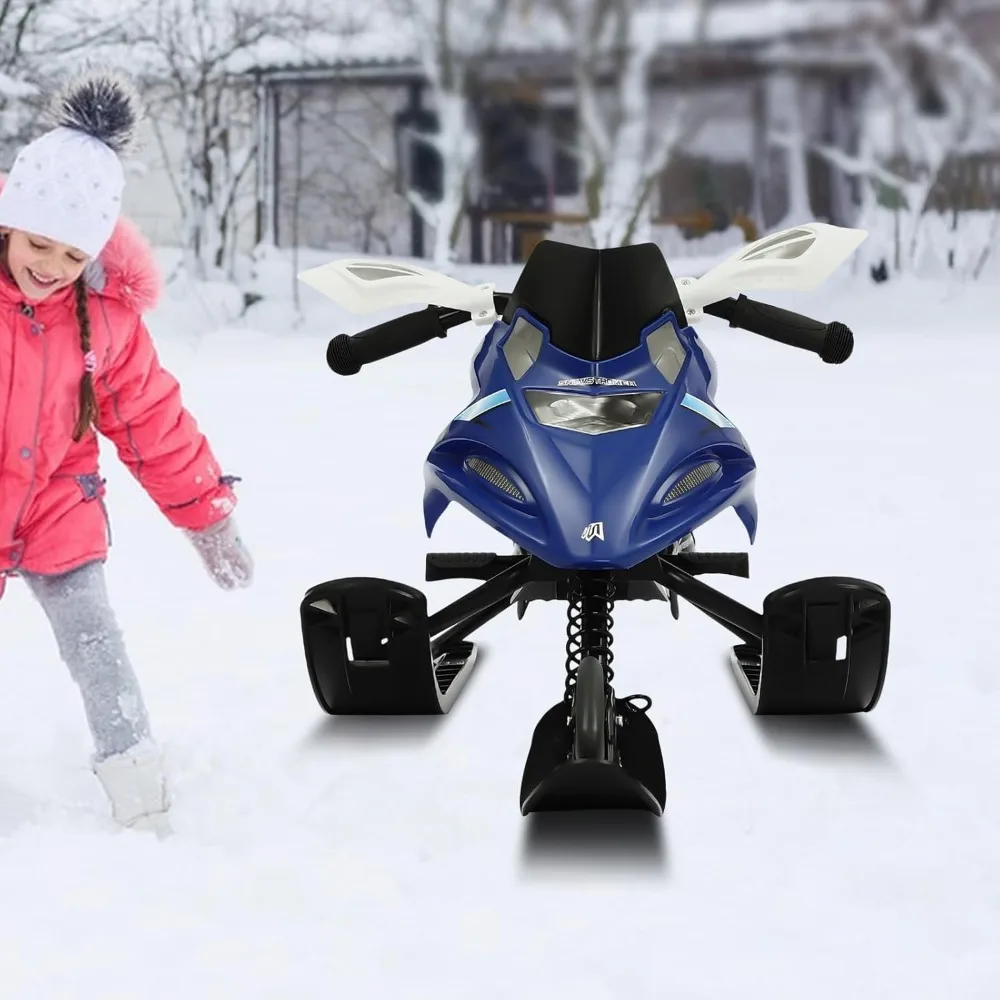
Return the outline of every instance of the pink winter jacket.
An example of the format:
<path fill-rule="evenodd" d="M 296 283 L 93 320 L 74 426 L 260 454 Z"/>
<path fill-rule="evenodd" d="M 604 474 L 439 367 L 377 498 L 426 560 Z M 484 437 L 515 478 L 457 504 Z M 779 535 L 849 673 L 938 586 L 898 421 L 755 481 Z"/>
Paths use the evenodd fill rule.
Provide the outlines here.
<path fill-rule="evenodd" d="M 77 444 L 71 440 L 79 410 L 79 387 L 84 365 L 72 287 L 38 303 L 28 304 L 5 271 L 0 267 L 0 596 L 6 576 L 19 570 L 54 575 L 107 556 L 109 537 L 96 433 L 90 431 Z M 91 345 L 98 362 L 93 378 L 98 410 L 95 425 L 114 445 L 120 458 L 169 521 L 179 528 L 200 530 L 227 516 L 234 509 L 233 477 L 223 476 L 207 440 L 183 404 L 178 383 L 161 365 L 141 313 L 155 305 L 162 285 L 149 245 L 127 219 L 121 219 L 98 261 L 88 269 Z"/>

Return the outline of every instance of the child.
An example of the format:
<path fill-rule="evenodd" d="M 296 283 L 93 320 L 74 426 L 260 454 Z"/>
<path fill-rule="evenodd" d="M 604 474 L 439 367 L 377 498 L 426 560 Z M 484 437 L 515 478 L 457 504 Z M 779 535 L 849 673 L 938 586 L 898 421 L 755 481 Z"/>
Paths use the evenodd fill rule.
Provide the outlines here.
<path fill-rule="evenodd" d="M 178 382 L 161 367 L 142 315 L 159 297 L 159 280 L 150 249 L 126 219 L 119 217 L 124 171 L 119 157 L 130 145 L 142 111 L 129 81 L 115 73 L 88 72 L 72 82 L 53 104 L 55 127 L 21 149 L 0 191 L 0 595 L 7 576 L 22 576 L 49 619 L 61 655 L 79 689 L 96 749 L 92 765 L 111 803 L 113 817 L 124 826 L 162 830 L 170 803 L 161 754 L 152 737 L 143 699 L 106 593 L 103 565 L 109 546 L 96 430 L 111 440 L 123 462 L 172 524 L 185 531 L 216 582 L 226 589 L 250 584 L 253 565 L 233 522 L 235 477 L 222 476 L 209 445 L 182 402 Z"/>

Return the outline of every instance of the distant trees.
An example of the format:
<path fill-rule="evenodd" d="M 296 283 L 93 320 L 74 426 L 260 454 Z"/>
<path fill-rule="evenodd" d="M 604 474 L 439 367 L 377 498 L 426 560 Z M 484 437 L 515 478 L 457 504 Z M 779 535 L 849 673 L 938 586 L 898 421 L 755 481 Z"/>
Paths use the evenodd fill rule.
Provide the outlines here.
<path fill-rule="evenodd" d="M 873 86 L 867 97 L 860 151 L 855 156 L 835 147 L 815 143 L 811 148 L 839 169 L 862 180 L 862 226 L 891 211 L 894 221 L 892 237 L 879 250 L 887 256 L 884 266 L 894 271 L 910 271 L 920 259 L 932 230 L 931 198 L 955 162 L 979 150 L 1000 150 L 1000 79 L 996 66 L 968 34 L 952 0 L 890 0 L 890 18 L 863 31 L 854 41 L 853 56 L 864 58 L 874 71 Z M 998 230 L 995 224 L 972 270 L 978 274 Z"/>
<path fill-rule="evenodd" d="M 305 38 L 318 22 L 308 6 L 295 0 L 144 0 L 122 23 L 122 28 L 147 77 L 150 121 L 159 142 L 181 211 L 186 262 L 192 276 L 203 278 L 217 270 L 232 276 L 240 222 L 240 194 L 254 167 L 257 148 L 254 93 L 235 60 L 274 39 L 286 43 Z M 172 157 L 165 133 L 182 136 L 179 155 Z"/>
<path fill-rule="evenodd" d="M 436 265 L 443 265 L 454 258 L 467 199 L 469 179 L 479 151 L 478 131 L 470 116 L 470 85 L 474 75 L 476 61 L 493 49 L 504 26 L 512 0 L 389 0 L 391 8 L 410 25 L 414 33 L 418 58 L 428 83 L 430 102 L 437 120 L 437 129 L 417 133 L 417 140 L 428 144 L 439 154 L 441 165 L 441 196 L 433 202 L 411 187 L 406 196 L 435 233 L 431 256 Z"/>
<path fill-rule="evenodd" d="M 685 98 L 675 98 L 666 121 L 654 113 L 650 75 L 653 60 L 662 49 L 665 37 L 663 22 L 670 9 L 647 0 L 551 0 L 551 5 L 565 27 L 573 56 L 579 127 L 577 149 L 583 172 L 591 239 L 596 247 L 610 247 L 648 240 L 653 193 L 656 182 L 674 154 L 700 122 L 696 112 Z M 709 0 L 694 0 L 695 28 L 689 44 L 696 45 L 704 38 L 705 20 L 711 5 Z M 601 86 L 604 76 L 610 76 L 611 87 Z"/>

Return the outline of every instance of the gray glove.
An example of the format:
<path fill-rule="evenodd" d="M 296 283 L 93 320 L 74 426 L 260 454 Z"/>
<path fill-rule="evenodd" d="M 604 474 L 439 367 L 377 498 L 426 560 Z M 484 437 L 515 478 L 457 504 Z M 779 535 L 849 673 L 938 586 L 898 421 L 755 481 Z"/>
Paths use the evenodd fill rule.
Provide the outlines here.
<path fill-rule="evenodd" d="M 202 531 L 186 531 L 213 580 L 223 589 L 245 588 L 250 585 L 253 575 L 253 560 L 241 539 L 233 517 L 231 515 Z"/>

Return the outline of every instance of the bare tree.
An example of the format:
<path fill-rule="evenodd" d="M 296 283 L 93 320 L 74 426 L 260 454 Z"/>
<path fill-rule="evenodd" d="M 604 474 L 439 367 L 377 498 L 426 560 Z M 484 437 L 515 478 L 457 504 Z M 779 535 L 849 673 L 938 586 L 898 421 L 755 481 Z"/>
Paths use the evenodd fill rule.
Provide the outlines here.
<path fill-rule="evenodd" d="M 299 271 L 298 250 L 306 244 L 338 242 L 346 235 L 353 246 L 363 253 L 392 253 L 388 220 L 395 194 L 396 172 L 371 132 L 391 127 L 392 115 L 376 94 L 363 88 L 355 93 L 362 106 L 353 110 L 344 107 L 344 89 L 339 87 L 323 91 L 324 100 L 313 102 L 306 95 L 307 88 L 297 85 L 281 113 L 290 123 L 287 199 L 293 275 Z M 315 128 L 331 129 L 339 145 L 354 153 L 334 158 L 332 164 L 325 155 L 309 155 L 303 138 Z M 301 282 L 293 281 L 293 295 L 297 316 L 301 315 Z M 323 213 L 316 213 L 316 204 L 323 204 Z"/>
<path fill-rule="evenodd" d="M 396 184 L 396 172 L 372 156 L 368 172 L 354 170 L 335 175 L 325 172 L 321 178 L 313 174 L 302 179 L 306 189 L 319 187 L 321 183 L 332 212 L 336 214 L 341 227 L 348 231 L 351 244 L 363 254 L 379 254 L 392 255 L 393 249 L 394 225 L 388 211 L 395 200 Z"/>
<path fill-rule="evenodd" d="M 390 0 L 390 8 L 399 17 L 407 19 L 415 35 L 419 60 L 428 83 L 438 122 L 437 131 L 419 136 L 439 153 L 442 164 L 442 198 L 433 203 L 414 190 L 408 191 L 408 197 L 423 219 L 435 232 L 433 259 L 439 267 L 454 258 L 466 201 L 470 176 L 479 150 L 478 130 L 470 118 L 469 96 L 474 62 L 493 49 L 504 25 L 511 5 L 509 0 Z"/>
<path fill-rule="evenodd" d="M 62 83 L 64 76 L 86 60 L 99 60 L 109 52 L 113 61 L 128 63 L 128 52 L 123 46 L 126 36 L 122 23 L 123 16 L 144 0 L 117 0 L 113 14 L 94 9 L 93 0 L 0 0 L 0 155 L 12 153 L 15 148 L 30 139 L 39 126 L 39 114 L 53 89 Z"/>
<path fill-rule="evenodd" d="M 316 21 L 305 5 L 294 0 L 152 0 L 133 13 L 127 29 L 134 46 L 140 51 L 148 82 L 147 99 L 150 120 L 180 206 L 184 229 L 183 242 L 190 274 L 204 279 L 213 269 L 233 277 L 242 199 L 257 152 L 254 93 L 246 78 L 239 73 L 236 60 L 274 39 L 286 44 L 305 37 Z"/>
<path fill-rule="evenodd" d="M 875 86 L 869 97 L 861 148 L 857 155 L 817 142 L 810 147 L 842 171 L 865 180 L 862 210 L 862 225 L 888 206 L 894 213 L 893 262 L 896 270 L 906 270 L 919 258 L 924 221 L 933 192 L 950 162 L 974 149 L 1000 144 L 997 116 L 1000 111 L 1000 74 L 964 30 L 951 0 L 891 0 L 891 17 L 880 26 L 870 28 L 851 42 L 855 55 L 864 54 L 875 73 Z"/>
<path fill-rule="evenodd" d="M 19 139 L 25 120 L 24 103 L 36 95 L 36 88 L 25 79 L 23 74 L 24 66 L 23 46 L 25 35 L 29 33 L 38 10 L 39 0 L 0 0 L 0 147 L 12 146 Z"/>
<path fill-rule="evenodd" d="M 662 126 L 654 120 L 650 74 L 653 61 L 665 42 L 661 22 L 667 11 L 662 4 L 633 0 L 552 0 L 552 7 L 564 23 L 575 58 L 574 70 L 580 128 L 577 152 L 582 162 L 592 243 L 599 247 L 618 246 L 647 239 L 651 196 L 657 180 L 677 148 L 696 130 L 703 119 L 684 98 L 677 98 L 667 123 Z M 707 0 L 694 0 L 698 6 L 693 45 L 703 38 L 709 5 Z M 601 84 L 608 77 L 612 82 L 610 90 Z"/>
<path fill-rule="evenodd" d="M 297 144 L 301 130 L 322 130 L 330 145 L 319 144 L 319 151 L 336 148 L 337 155 L 323 155 L 315 149 L 308 165 L 299 164 L 294 171 L 293 217 L 305 204 L 304 212 L 313 212 L 317 201 L 325 206 L 323 226 L 319 226 L 315 216 L 310 219 L 312 233 L 323 232 L 322 241 L 346 239 L 362 253 L 393 253 L 392 238 L 402 199 L 397 190 L 398 170 L 393 147 L 395 96 L 373 88 L 339 86 L 323 88 L 321 97 L 309 102 L 309 114 L 297 118 L 293 127 Z M 304 103 L 301 94 L 294 103 Z"/>
<path fill-rule="evenodd" d="M 25 37 L 29 36 L 40 7 L 47 0 L 0 0 L 0 98 L 25 96 L 24 85 L 20 78 L 19 70 L 22 62 Z"/>

